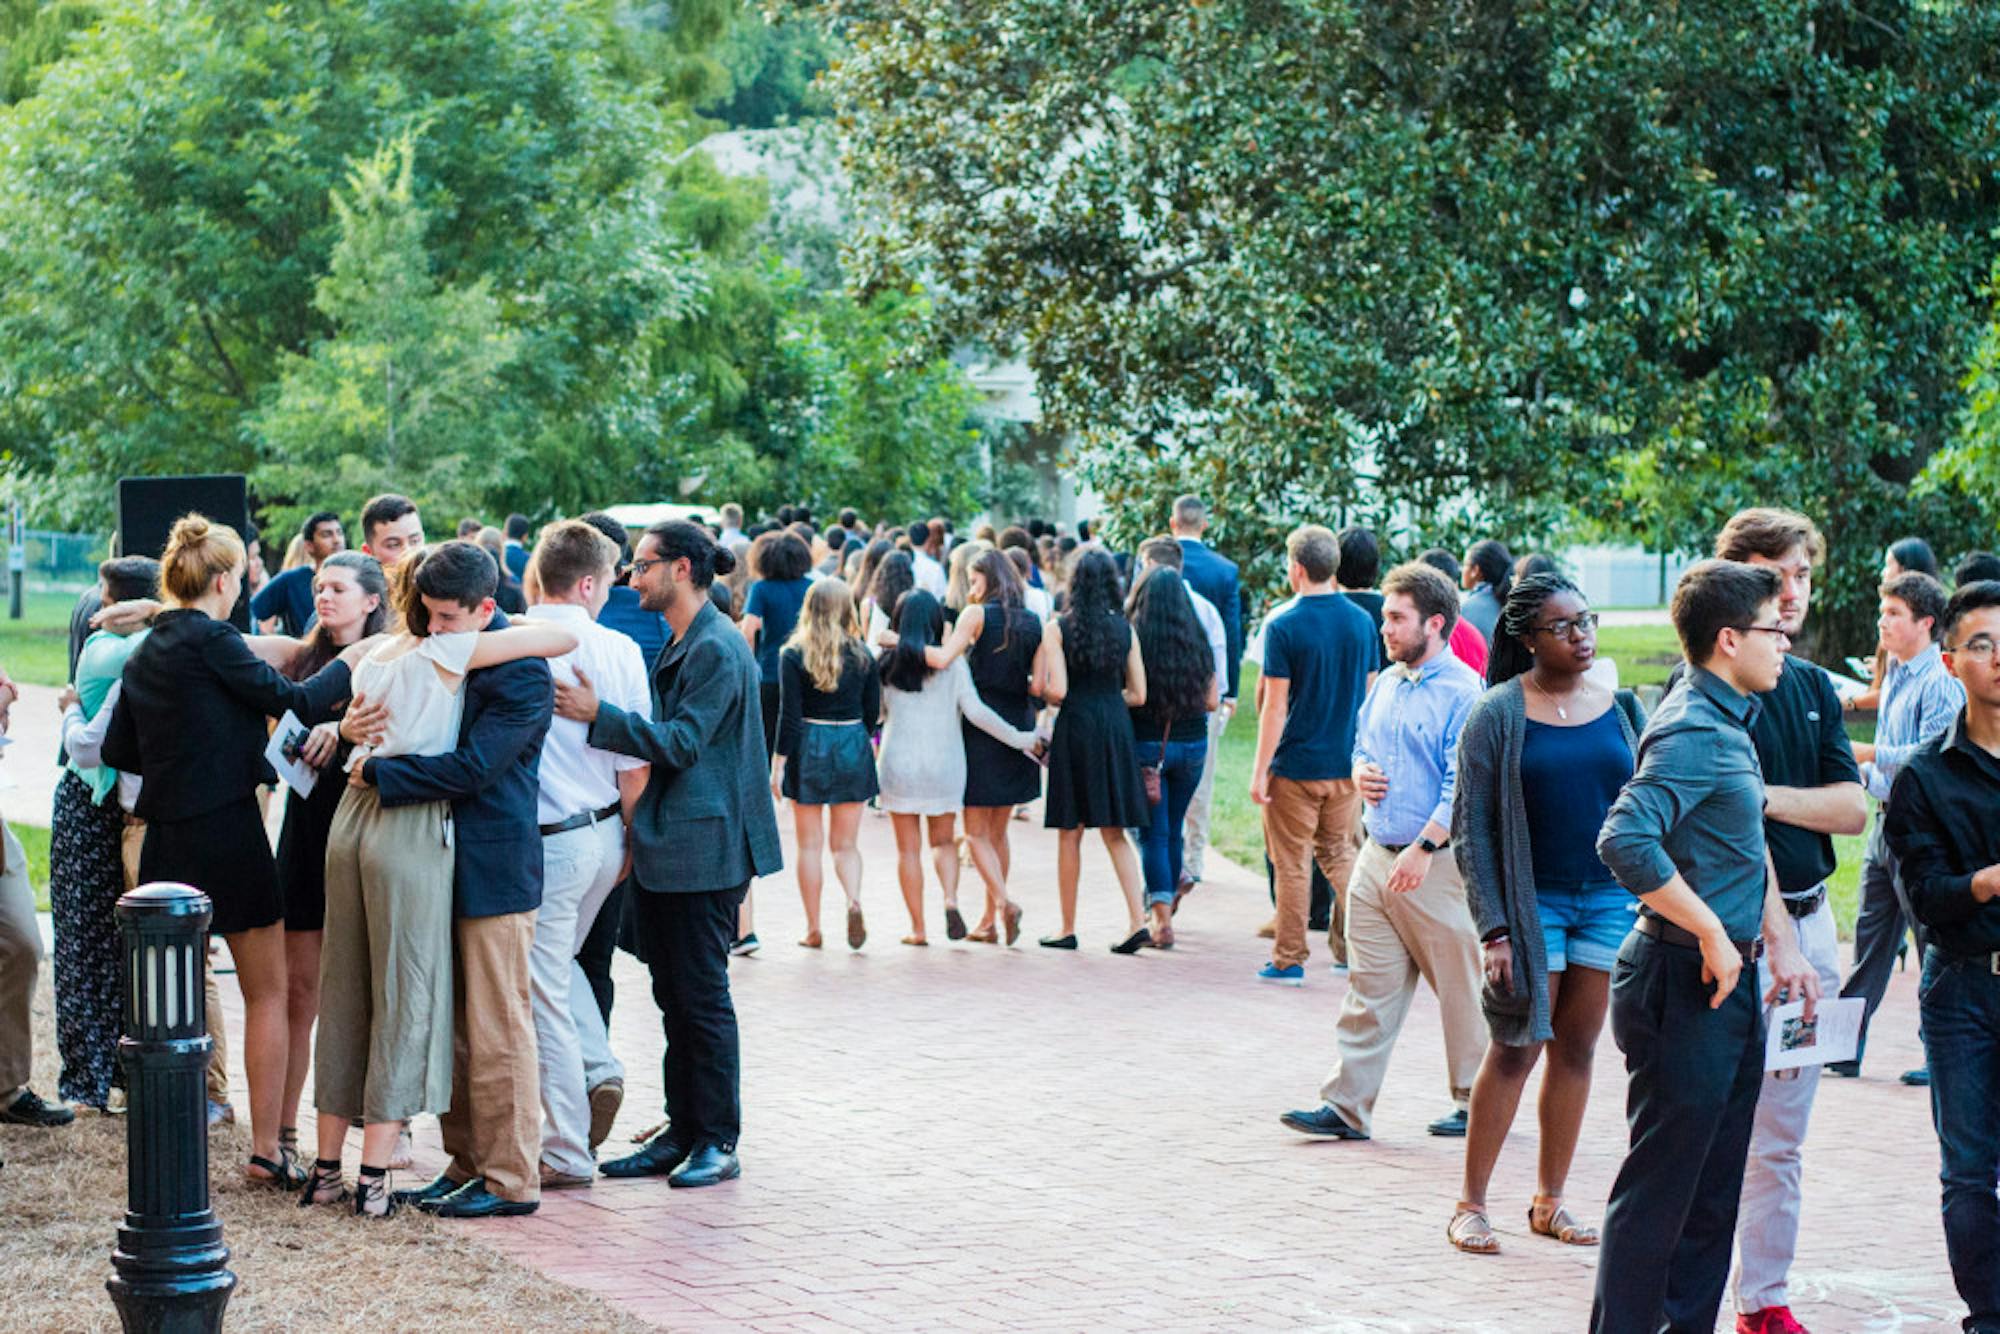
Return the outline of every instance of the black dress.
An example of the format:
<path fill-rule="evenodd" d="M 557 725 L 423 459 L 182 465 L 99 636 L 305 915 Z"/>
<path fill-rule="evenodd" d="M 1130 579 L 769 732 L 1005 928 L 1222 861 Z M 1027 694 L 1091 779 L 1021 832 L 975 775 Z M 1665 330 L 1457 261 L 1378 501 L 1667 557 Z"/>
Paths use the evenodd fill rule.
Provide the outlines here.
<path fill-rule="evenodd" d="M 1132 727 L 1122 693 L 1131 628 L 1120 619 L 1116 629 L 1120 648 L 1111 672 L 1071 670 L 1067 695 L 1059 712 L 1049 751 L 1049 787 L 1044 826 L 1055 829 L 1141 827 L 1151 823 L 1151 807 L 1146 799 L 1133 744 Z"/>
<path fill-rule="evenodd" d="M 347 784 L 339 756 L 324 766 L 309 798 L 289 792 L 276 854 L 277 868 L 285 924 L 287 931 L 318 931 L 324 928 L 326 855 L 332 824 Z"/>
<path fill-rule="evenodd" d="M 1034 658 L 1042 640 L 1040 619 L 1024 608 L 985 604 L 981 634 L 966 654 L 973 683 L 982 701 L 1013 726 L 1025 730 L 1033 729 L 1038 705 L 1029 692 Z M 961 720 L 967 775 L 964 804 L 968 808 L 1010 807 L 1034 801 L 1041 795 L 1041 769 L 1034 759 Z"/>

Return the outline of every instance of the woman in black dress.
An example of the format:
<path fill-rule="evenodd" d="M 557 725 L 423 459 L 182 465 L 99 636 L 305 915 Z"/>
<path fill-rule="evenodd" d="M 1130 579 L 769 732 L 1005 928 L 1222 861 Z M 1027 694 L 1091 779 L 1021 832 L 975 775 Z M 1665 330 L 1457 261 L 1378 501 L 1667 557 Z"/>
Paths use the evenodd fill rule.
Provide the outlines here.
<path fill-rule="evenodd" d="M 319 725 L 303 754 L 322 774 L 307 797 L 289 793 L 276 855 L 279 886 L 283 900 L 288 987 L 287 1011 L 290 1042 L 280 1124 L 281 1150 L 288 1158 L 296 1155 L 296 1112 L 312 1059 L 311 1037 L 318 1010 L 318 993 L 325 904 L 325 864 L 329 832 L 346 784 L 333 760 L 340 745 L 336 723 Z M 317 623 L 279 664 L 279 671 L 294 681 L 307 680 L 348 646 L 387 630 L 391 622 L 385 577 L 379 562 L 367 553 L 347 551 L 325 558 L 312 580 Z"/>
<path fill-rule="evenodd" d="M 1044 641 L 1041 621 L 1023 606 L 1024 584 L 1005 553 L 990 548 L 975 558 L 967 572 L 969 601 L 944 644 L 925 651 L 931 666 L 942 670 L 961 653 L 966 653 L 973 683 L 982 701 L 1011 725 L 1022 730 L 1034 729 L 1038 706 L 1030 691 Z M 1010 861 L 1008 826 L 1013 810 L 1041 796 L 1041 771 L 1038 761 L 962 721 L 967 770 L 964 810 L 965 836 L 974 867 L 987 889 L 987 905 L 979 923 L 965 938 L 984 943 L 1016 942 L 1023 910 L 1006 893 Z"/>
<path fill-rule="evenodd" d="M 232 529 L 192 513 L 175 523 L 162 558 L 162 583 L 168 606 L 156 617 L 152 632 L 127 663 L 103 752 L 106 763 L 144 778 L 135 811 L 148 822 L 137 872 L 140 882 L 177 881 L 198 887 L 214 904 L 210 931 L 223 937 L 231 952 L 245 1004 L 243 1055 L 249 1087 L 253 1149 L 248 1178 L 296 1190 L 304 1175 L 281 1158 L 278 1135 L 288 1048 L 286 953 L 276 869 L 255 790 L 276 778 L 264 758 L 268 718 L 290 711 L 309 724 L 328 720 L 349 694 L 349 664 L 337 658 L 303 684 L 291 681 L 259 659 L 227 618 L 240 597 L 246 564 L 243 542 Z"/>
<path fill-rule="evenodd" d="M 793 801 L 797 876 L 808 925 L 802 947 L 820 947 L 819 910 L 823 885 L 822 848 L 830 841 L 835 873 L 847 900 L 847 942 L 858 950 L 867 938 L 860 900 L 862 864 L 857 842 L 863 805 L 878 794 L 878 782 L 871 737 L 880 717 L 880 680 L 862 639 L 851 593 L 843 581 L 828 576 L 813 584 L 806 593 L 794 633 L 779 653 L 780 703 L 772 776 L 772 794 Z"/>
<path fill-rule="evenodd" d="M 1075 949 L 1075 913 L 1083 832 L 1100 830 L 1128 907 L 1128 936 L 1111 950 L 1132 954 L 1152 939 L 1142 919 L 1139 864 L 1126 830 L 1151 823 L 1151 811 L 1135 756 L 1129 712 L 1146 704 L 1146 678 L 1139 643 L 1121 610 L 1120 580 L 1110 556 L 1095 549 L 1082 553 L 1070 575 L 1065 613 L 1048 627 L 1039 682 L 1041 698 L 1060 707 L 1049 751 L 1049 788 L 1044 825 L 1059 831 L 1058 872 L 1062 932 L 1039 942 L 1050 948 Z"/>

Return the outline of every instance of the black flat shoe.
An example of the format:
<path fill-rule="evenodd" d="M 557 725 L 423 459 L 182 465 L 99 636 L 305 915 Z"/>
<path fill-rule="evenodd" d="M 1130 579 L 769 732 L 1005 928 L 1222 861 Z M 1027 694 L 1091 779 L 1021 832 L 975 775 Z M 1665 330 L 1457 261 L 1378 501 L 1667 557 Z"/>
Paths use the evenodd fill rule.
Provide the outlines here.
<path fill-rule="evenodd" d="M 442 1172 L 420 1188 L 395 1191 L 392 1196 L 393 1203 L 399 1206 L 409 1206 L 426 1207 L 468 1187 L 483 1188 L 483 1178 L 477 1177 L 464 1181 L 453 1180 Z"/>
<path fill-rule="evenodd" d="M 1039 945 L 1046 948 L 1066 950 L 1075 950 L 1078 946 L 1077 937 L 1073 934 L 1056 937 L 1043 937 L 1039 939 Z"/>
<path fill-rule="evenodd" d="M 949 940 L 956 941 L 964 939 L 967 934 L 967 930 L 963 916 L 959 909 L 955 907 L 947 907 L 945 911 L 947 934 Z"/>
<path fill-rule="evenodd" d="M 670 1187 L 693 1188 L 711 1186 L 740 1176 L 741 1170 L 740 1162 L 735 1153 L 716 1145 L 705 1144 L 693 1150 L 668 1177 Z"/>
<path fill-rule="evenodd" d="M 60 1103 L 48 1103 L 30 1089 L 23 1089 L 17 1097 L 4 1107 L 0 1107 L 0 1123 L 14 1124 L 45 1128 L 53 1128 L 68 1125 L 74 1121 L 75 1113 L 71 1108 Z"/>
<path fill-rule="evenodd" d="M 1114 954 L 1128 955 L 1135 954 L 1142 948 L 1151 943 L 1151 934 L 1149 928 L 1141 927 L 1140 929 L 1120 943 L 1109 947 Z"/>
<path fill-rule="evenodd" d="M 537 1212 L 538 1201 L 511 1201 L 490 1193 L 482 1182 L 473 1184 L 425 1207 L 425 1211 L 439 1218 L 468 1219 L 523 1216 Z"/>
<path fill-rule="evenodd" d="M 599 1170 L 602 1175 L 612 1178 L 636 1178 L 668 1175 L 690 1156 L 692 1146 L 673 1138 L 669 1129 L 654 1136 L 632 1154 L 600 1164 Z"/>

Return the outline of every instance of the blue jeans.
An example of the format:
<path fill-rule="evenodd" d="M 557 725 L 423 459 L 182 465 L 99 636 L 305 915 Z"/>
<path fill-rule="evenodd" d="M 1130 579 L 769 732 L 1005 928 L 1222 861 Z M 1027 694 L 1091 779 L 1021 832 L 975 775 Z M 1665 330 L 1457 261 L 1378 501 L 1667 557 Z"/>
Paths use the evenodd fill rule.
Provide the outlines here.
<path fill-rule="evenodd" d="M 2000 1180 L 2000 979 L 1986 959 L 1952 958 L 1933 947 L 1927 950 L 1920 987 L 1920 1029 L 1932 1078 L 1930 1089 L 1934 1123 L 1940 1146 L 1943 1224 L 1954 1283 L 1969 1312 L 1963 1327 L 1969 1331 L 2000 1332 L 2000 1200 L 1996 1200 L 1996 1180 Z"/>
<path fill-rule="evenodd" d="M 1151 808 L 1151 822 L 1140 832 L 1146 903 L 1171 903 L 1183 868 L 1183 831 L 1186 812 L 1197 790 L 1206 759 L 1206 739 L 1193 741 L 1139 741 L 1134 748 L 1140 765 L 1159 764 L 1162 800 Z"/>

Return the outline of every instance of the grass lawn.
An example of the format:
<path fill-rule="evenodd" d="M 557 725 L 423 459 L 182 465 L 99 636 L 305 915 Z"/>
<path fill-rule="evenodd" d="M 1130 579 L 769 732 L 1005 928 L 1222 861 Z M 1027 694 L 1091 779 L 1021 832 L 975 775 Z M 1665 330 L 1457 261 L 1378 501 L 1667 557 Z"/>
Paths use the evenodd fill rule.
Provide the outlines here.
<path fill-rule="evenodd" d="M 1252 711 L 1257 669 L 1246 663 L 1240 685 L 1242 706 L 1225 731 L 1220 747 L 1215 791 L 1214 844 L 1226 857 L 1253 871 L 1262 868 L 1264 848 L 1260 813 L 1247 795 L 1256 742 L 1256 719 Z M 1600 651 L 1617 658 L 1624 684 L 1662 683 L 1678 657 L 1671 627 L 1608 627 L 1600 630 Z M 1865 844 L 1863 837 L 1835 837 L 1838 865 L 1828 885 L 1842 939 L 1850 939 L 1858 904 L 1860 868 Z M 1851 728 L 1860 740 L 1872 736 L 1872 721 Z M 1671 654 L 1663 666 L 1653 660 Z"/>
<path fill-rule="evenodd" d="M 0 665 L 16 681 L 60 688 L 67 680 L 68 617 L 77 600 L 73 592 L 24 592 L 22 621 L 9 620 L 4 613 L 4 603 L 0 603 Z"/>
<path fill-rule="evenodd" d="M 47 911 L 49 907 L 47 892 L 49 873 L 49 852 L 50 832 L 47 828 L 19 823 L 9 825 L 27 854 L 29 874 L 38 911 Z"/>

